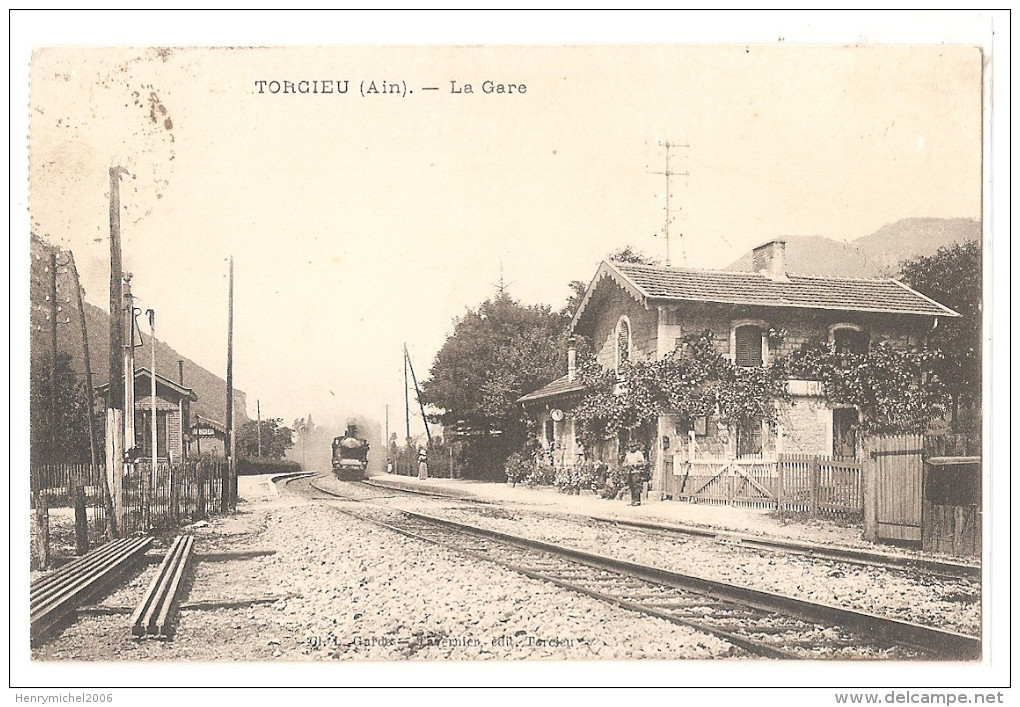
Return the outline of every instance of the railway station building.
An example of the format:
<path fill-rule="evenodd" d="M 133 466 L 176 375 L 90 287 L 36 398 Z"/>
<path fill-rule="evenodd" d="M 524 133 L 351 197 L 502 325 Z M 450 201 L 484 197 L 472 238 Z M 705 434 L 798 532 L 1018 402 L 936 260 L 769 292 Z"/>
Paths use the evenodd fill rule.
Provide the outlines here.
<path fill-rule="evenodd" d="M 826 342 L 835 349 L 863 353 L 880 342 L 901 349 L 922 347 L 940 318 L 957 317 L 957 313 L 893 279 L 857 279 L 787 274 L 784 240 L 773 240 L 753 250 L 753 272 L 713 271 L 604 261 L 598 268 L 574 314 L 570 329 L 592 341 L 597 361 L 606 369 L 617 370 L 623 361 L 657 360 L 678 349 L 687 337 L 710 331 L 718 353 L 739 366 L 768 366 L 771 359 L 816 342 Z M 861 446 L 854 433 L 858 410 L 827 403 L 820 381 L 791 379 L 786 386 L 792 401 L 779 404 L 779 424 L 775 430 L 766 425 L 738 429 L 723 425 L 712 416 L 682 423 L 671 415 L 661 415 L 645 429 L 624 432 L 599 452 L 605 461 L 619 461 L 633 433 L 648 452 L 654 488 L 669 490 L 681 467 L 693 460 L 707 460 L 736 467 L 741 461 L 766 467 L 781 455 L 812 455 L 853 461 Z M 519 399 L 540 430 L 539 437 L 555 466 L 575 464 L 581 451 L 571 411 L 585 393 L 576 373 L 573 352 L 568 352 L 568 374 Z"/>

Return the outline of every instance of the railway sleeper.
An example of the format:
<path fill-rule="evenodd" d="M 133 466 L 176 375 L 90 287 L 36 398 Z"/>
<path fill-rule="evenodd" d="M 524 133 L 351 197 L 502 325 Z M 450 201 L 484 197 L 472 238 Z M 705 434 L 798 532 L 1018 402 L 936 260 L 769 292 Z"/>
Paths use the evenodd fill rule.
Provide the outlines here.
<path fill-rule="evenodd" d="M 133 612 L 131 618 L 131 631 L 136 637 L 152 636 L 169 639 L 172 635 L 172 622 L 180 603 L 180 596 L 186 571 L 193 554 L 194 535 L 179 535 L 173 542 L 167 552 L 155 576 Z"/>

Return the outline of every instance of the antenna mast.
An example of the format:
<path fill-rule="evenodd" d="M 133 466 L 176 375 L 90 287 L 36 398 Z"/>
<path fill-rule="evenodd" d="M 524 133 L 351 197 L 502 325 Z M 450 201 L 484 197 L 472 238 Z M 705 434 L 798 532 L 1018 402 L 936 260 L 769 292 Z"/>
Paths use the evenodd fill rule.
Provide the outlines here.
<path fill-rule="evenodd" d="M 667 140 L 664 142 L 659 140 L 658 145 L 665 149 L 665 171 L 652 173 L 664 175 L 666 187 L 665 221 L 663 234 L 665 239 L 666 257 L 665 262 L 666 266 L 671 266 L 670 253 L 670 224 L 672 217 L 672 198 L 671 177 L 678 176 L 689 177 L 689 171 L 675 172 L 671 170 L 671 152 L 674 147 L 689 148 L 689 144 L 685 143 L 681 144 Z M 685 263 L 685 253 L 683 248 L 682 233 L 679 235 L 681 248 L 681 262 Z"/>
<path fill-rule="evenodd" d="M 496 288 L 498 296 L 502 296 L 510 285 L 515 284 L 515 282 L 505 283 L 503 259 L 500 257 L 499 264 L 500 275 L 498 284 L 494 283 L 490 283 Z"/>

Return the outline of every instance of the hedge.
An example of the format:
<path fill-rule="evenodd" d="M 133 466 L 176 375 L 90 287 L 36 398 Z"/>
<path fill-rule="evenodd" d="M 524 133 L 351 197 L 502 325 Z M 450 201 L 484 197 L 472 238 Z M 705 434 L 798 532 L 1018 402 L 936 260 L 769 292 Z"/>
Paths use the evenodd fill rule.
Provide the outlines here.
<path fill-rule="evenodd" d="M 239 457 L 236 462 L 236 471 L 239 476 L 291 473 L 301 471 L 301 465 L 297 462 L 286 460 L 249 459 Z"/>

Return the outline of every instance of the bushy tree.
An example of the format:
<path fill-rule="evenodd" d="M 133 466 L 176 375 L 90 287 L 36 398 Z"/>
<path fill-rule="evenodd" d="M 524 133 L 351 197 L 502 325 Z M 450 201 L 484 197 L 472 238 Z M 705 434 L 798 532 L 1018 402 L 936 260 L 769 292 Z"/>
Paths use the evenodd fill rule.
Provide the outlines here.
<path fill-rule="evenodd" d="M 639 250 L 629 245 L 627 245 L 622 248 L 613 251 L 607 255 L 607 259 L 612 261 L 635 264 L 648 265 L 656 265 L 658 261 Z"/>
<path fill-rule="evenodd" d="M 518 399 L 559 377 L 565 372 L 567 318 L 545 306 L 524 306 L 505 293 L 501 293 L 456 320 L 453 331 L 437 354 L 428 377 L 421 386 L 421 400 L 425 404 L 441 411 L 432 418 L 448 426 L 461 421 L 478 428 L 501 431 L 510 446 L 523 443 L 527 432 L 527 418 Z"/>
<path fill-rule="evenodd" d="M 560 311 L 560 315 L 570 319 L 575 315 L 580 304 L 587 290 L 587 283 L 579 280 L 574 280 L 567 284 L 571 292 L 566 302 Z"/>
<path fill-rule="evenodd" d="M 248 421 L 237 430 L 237 438 L 235 444 L 238 456 L 250 458 L 258 457 L 268 460 L 278 460 L 283 459 L 286 450 L 293 446 L 293 432 L 290 427 L 282 426 L 282 419 L 265 419 L 260 422 L 254 421 Z M 259 433 L 261 423 L 261 436 Z"/>
<path fill-rule="evenodd" d="M 51 358 L 42 358 L 37 362 L 33 362 L 30 373 L 30 451 L 32 464 L 82 463 L 91 461 L 91 451 L 89 439 L 88 412 L 89 399 L 85 384 L 79 381 L 71 367 L 71 355 L 61 353 L 57 355 L 56 388 L 54 394 Z"/>
<path fill-rule="evenodd" d="M 929 340 L 929 346 L 941 351 L 942 359 L 933 363 L 933 369 L 945 385 L 952 400 L 952 419 L 954 427 L 960 426 L 960 406 L 980 407 L 982 396 L 982 246 L 976 240 L 941 248 L 931 256 L 918 257 L 903 262 L 900 267 L 904 281 L 919 292 L 951 308 L 960 314 L 961 318 L 941 317 Z"/>

